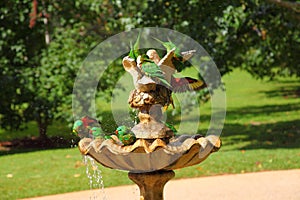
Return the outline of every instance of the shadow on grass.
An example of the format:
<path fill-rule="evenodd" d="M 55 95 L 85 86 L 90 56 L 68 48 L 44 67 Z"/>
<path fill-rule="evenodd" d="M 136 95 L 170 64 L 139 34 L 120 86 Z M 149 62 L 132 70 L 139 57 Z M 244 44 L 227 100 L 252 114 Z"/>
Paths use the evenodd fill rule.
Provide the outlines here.
<path fill-rule="evenodd" d="M 271 115 L 277 113 L 281 113 L 285 114 L 285 112 L 300 110 L 300 103 L 292 103 L 294 104 L 288 103 L 290 104 L 281 104 L 275 105 L 277 104 L 272 105 L 256 106 L 249 106 L 241 108 L 236 109 L 232 109 L 228 111 L 227 110 L 226 118 L 232 119 L 243 118 L 243 117 L 250 118 L 255 116 L 262 115 L 266 116 L 267 115 Z"/>
<path fill-rule="evenodd" d="M 269 149 L 276 148 L 300 148 L 300 117 L 297 119 L 293 118 L 288 121 L 288 116 L 289 112 L 300 111 L 300 104 L 298 103 L 289 104 L 254 106 L 248 106 L 242 108 L 227 110 L 226 121 L 221 137 L 224 141 L 224 145 L 235 145 L 235 148 L 240 149 L 258 149 L 265 148 Z M 276 115 L 276 121 L 272 122 L 272 115 Z M 263 120 L 251 120 L 257 118 L 258 119 L 262 116 Z M 264 122 L 266 118 L 268 118 L 268 122 Z M 278 117 L 282 114 L 281 119 Z M 238 124 L 233 122 L 238 121 Z"/>
<path fill-rule="evenodd" d="M 281 86 L 277 88 L 277 89 L 269 91 L 261 91 L 261 93 L 264 93 L 267 97 L 271 98 L 276 97 L 291 98 L 299 98 L 300 96 L 300 86 Z"/>
<path fill-rule="evenodd" d="M 221 137 L 224 141 L 224 145 L 235 145 L 239 149 L 260 149 L 291 148 L 300 148 L 300 119 L 298 120 L 287 121 L 274 123 L 248 124 L 244 125 L 238 124 L 226 124 L 223 130 Z"/>

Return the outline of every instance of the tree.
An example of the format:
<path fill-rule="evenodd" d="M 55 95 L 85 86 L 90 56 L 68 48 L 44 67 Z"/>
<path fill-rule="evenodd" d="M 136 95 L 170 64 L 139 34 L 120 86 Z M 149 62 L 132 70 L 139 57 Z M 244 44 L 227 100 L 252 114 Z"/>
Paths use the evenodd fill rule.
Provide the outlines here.
<path fill-rule="evenodd" d="M 1 46 L 0 60 L 1 92 L 1 107 L 0 112 L 1 126 L 5 128 L 18 129 L 22 128 L 26 122 L 33 120 L 37 122 L 39 129 L 39 134 L 41 138 L 47 138 L 47 127 L 51 124 L 54 119 L 58 120 L 72 117 L 71 108 L 72 108 L 71 97 L 73 88 L 73 84 L 77 71 L 86 55 L 97 43 L 115 32 L 111 31 L 110 25 L 105 17 L 111 14 L 110 8 L 105 0 L 100 4 L 95 4 L 94 1 L 70 1 L 26 0 L 20 1 L 1 1 L 1 36 L 0 40 Z M 112 83 L 108 83 L 105 87 L 109 87 Z"/>
<path fill-rule="evenodd" d="M 300 1 L 283 1 L 279 0 L 259 1 L 243 1 L 239 0 L 231 1 L 197 1 L 193 0 L 171 1 L 158 1 L 154 2 L 144 0 L 139 10 L 134 9 L 136 5 L 135 1 L 124 1 L 120 4 L 115 4 L 115 9 L 119 11 L 120 20 L 126 22 L 128 28 L 135 27 L 154 26 L 170 28 L 186 34 L 190 36 L 204 46 L 205 48 L 213 58 L 222 74 L 230 72 L 233 68 L 242 67 L 258 78 L 267 77 L 272 78 L 278 75 L 293 75 L 300 76 L 300 59 L 298 55 L 300 48 L 299 42 L 300 20 L 299 15 Z"/>
<path fill-rule="evenodd" d="M 245 69 L 255 76 L 273 78 L 279 75 L 293 75 L 300 76 L 299 39 L 300 24 L 299 15 L 299 1 L 283 1 L 279 0 L 257 1 L 252 0 L 248 1 L 237 0 L 233 1 L 198 1 L 194 0 L 166 1 L 160 0 L 156 1 L 144 0 L 140 1 L 96 0 L 80 0 L 70 1 L 48 0 L 17 0 L 13 1 L 0 1 L 0 93 L 1 97 L 0 114 L 0 126 L 7 128 L 24 128 L 24 123 L 34 119 L 38 124 L 41 137 L 46 137 L 46 131 L 49 124 L 54 120 L 71 118 L 71 99 L 73 84 L 77 71 L 88 52 L 100 42 L 111 35 L 126 30 L 137 27 L 154 26 L 170 28 L 186 34 L 202 44 L 215 61 L 222 75 L 223 75 L 238 67 Z M 116 68 L 112 68 L 110 73 L 105 74 L 98 86 L 101 90 L 107 90 L 106 95 L 110 94 L 116 80 L 121 72 Z"/>

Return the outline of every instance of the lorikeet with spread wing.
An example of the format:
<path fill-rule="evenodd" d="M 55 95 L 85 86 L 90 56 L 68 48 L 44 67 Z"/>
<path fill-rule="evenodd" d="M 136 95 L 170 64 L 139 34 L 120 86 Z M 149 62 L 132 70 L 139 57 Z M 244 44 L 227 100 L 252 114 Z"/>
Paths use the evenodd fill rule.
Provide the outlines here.
<path fill-rule="evenodd" d="M 182 92 L 191 91 L 195 91 L 200 90 L 207 87 L 207 86 L 203 81 L 195 79 L 188 77 L 178 78 L 172 77 L 171 81 L 172 91 L 174 92 L 178 92 L 178 93 Z"/>
<path fill-rule="evenodd" d="M 187 65 L 185 62 L 186 61 L 193 56 L 193 54 L 197 51 L 193 50 L 188 51 L 184 52 L 181 52 L 179 48 L 173 43 L 169 40 L 168 42 L 164 42 L 156 38 L 153 38 L 159 42 L 166 48 L 167 52 L 172 51 L 174 51 L 174 54 L 172 58 L 172 63 L 177 71 L 179 72 L 183 70 Z M 172 91 L 176 92 L 196 91 L 207 87 L 207 85 L 201 80 L 194 79 L 189 77 L 177 78 L 176 79 L 173 75 L 171 79 L 171 83 Z"/>
<path fill-rule="evenodd" d="M 200 90 L 207 87 L 207 86 L 203 81 L 195 79 L 188 77 L 178 78 L 172 77 L 171 79 L 171 83 L 170 85 L 166 79 L 165 80 L 164 74 L 160 67 L 152 61 L 153 60 L 148 59 L 146 55 L 143 55 L 139 57 L 141 59 L 142 67 L 141 66 L 142 72 L 143 72 L 148 76 L 159 82 L 169 88 L 174 92 L 178 92 L 195 91 Z"/>

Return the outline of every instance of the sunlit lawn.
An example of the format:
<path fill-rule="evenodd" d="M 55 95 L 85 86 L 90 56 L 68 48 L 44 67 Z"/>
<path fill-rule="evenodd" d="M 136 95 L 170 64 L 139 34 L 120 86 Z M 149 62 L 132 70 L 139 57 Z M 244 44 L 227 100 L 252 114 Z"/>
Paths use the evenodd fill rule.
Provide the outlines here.
<path fill-rule="evenodd" d="M 226 84 L 227 106 L 227 113 L 225 125 L 221 137 L 223 145 L 220 151 L 211 155 L 208 159 L 201 164 L 176 171 L 176 178 L 192 177 L 233 173 L 244 173 L 257 171 L 300 168 L 300 84 L 299 79 L 282 79 L 271 82 L 255 80 L 246 72 L 236 71 L 223 78 Z M 8 154 L 0 157 L 0 199 L 12 199 L 89 189 L 88 180 L 85 174 L 85 167 L 82 163 L 82 158 L 77 148 L 68 148 L 52 150 L 34 151 L 26 153 Z M 103 174 L 105 187 L 131 183 L 127 177 L 127 173 L 101 167 Z M 210 103 L 201 105 L 201 112 L 199 132 L 205 134 L 209 124 L 210 114 Z M 113 104 L 114 115 L 124 115 L 122 108 L 127 105 L 128 92 L 126 91 L 115 97 Z M 30 124 L 29 130 L 14 133 L 8 136 L 8 132 L 0 131 L 0 140 L 12 139 L 17 136 L 36 135 L 36 128 Z M 99 111 L 107 115 L 101 120 L 107 123 L 111 120 L 106 109 L 110 104 L 98 102 Z M 59 132 L 69 133 L 69 128 L 60 124 L 52 127 L 52 133 Z M 196 112 L 190 112 L 191 118 L 195 117 Z M 125 118 L 115 123 L 124 123 Z M 191 121 L 185 121 L 189 125 L 193 125 Z"/>

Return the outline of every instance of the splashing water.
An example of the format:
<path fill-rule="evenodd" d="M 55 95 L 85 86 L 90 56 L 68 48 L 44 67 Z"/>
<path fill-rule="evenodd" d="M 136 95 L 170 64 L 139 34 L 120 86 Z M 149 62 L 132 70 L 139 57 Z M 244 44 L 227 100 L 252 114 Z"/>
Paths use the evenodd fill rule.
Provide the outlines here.
<path fill-rule="evenodd" d="M 71 139 L 71 148 L 77 147 L 77 144 L 74 139 Z"/>
<path fill-rule="evenodd" d="M 93 194 L 92 195 L 91 194 L 89 199 L 92 200 L 96 200 L 100 199 L 100 197 L 101 196 L 102 196 L 102 200 L 107 200 L 107 199 L 104 188 L 104 184 L 101 170 L 98 167 L 94 159 L 89 156 L 85 155 L 83 157 L 83 161 L 86 166 L 86 174 L 89 180 L 89 181 L 90 190 L 93 190 Z M 101 194 L 99 190 L 97 191 L 94 189 L 100 189 L 102 194 Z M 99 194 L 101 195 L 99 197 L 98 194 Z"/>

